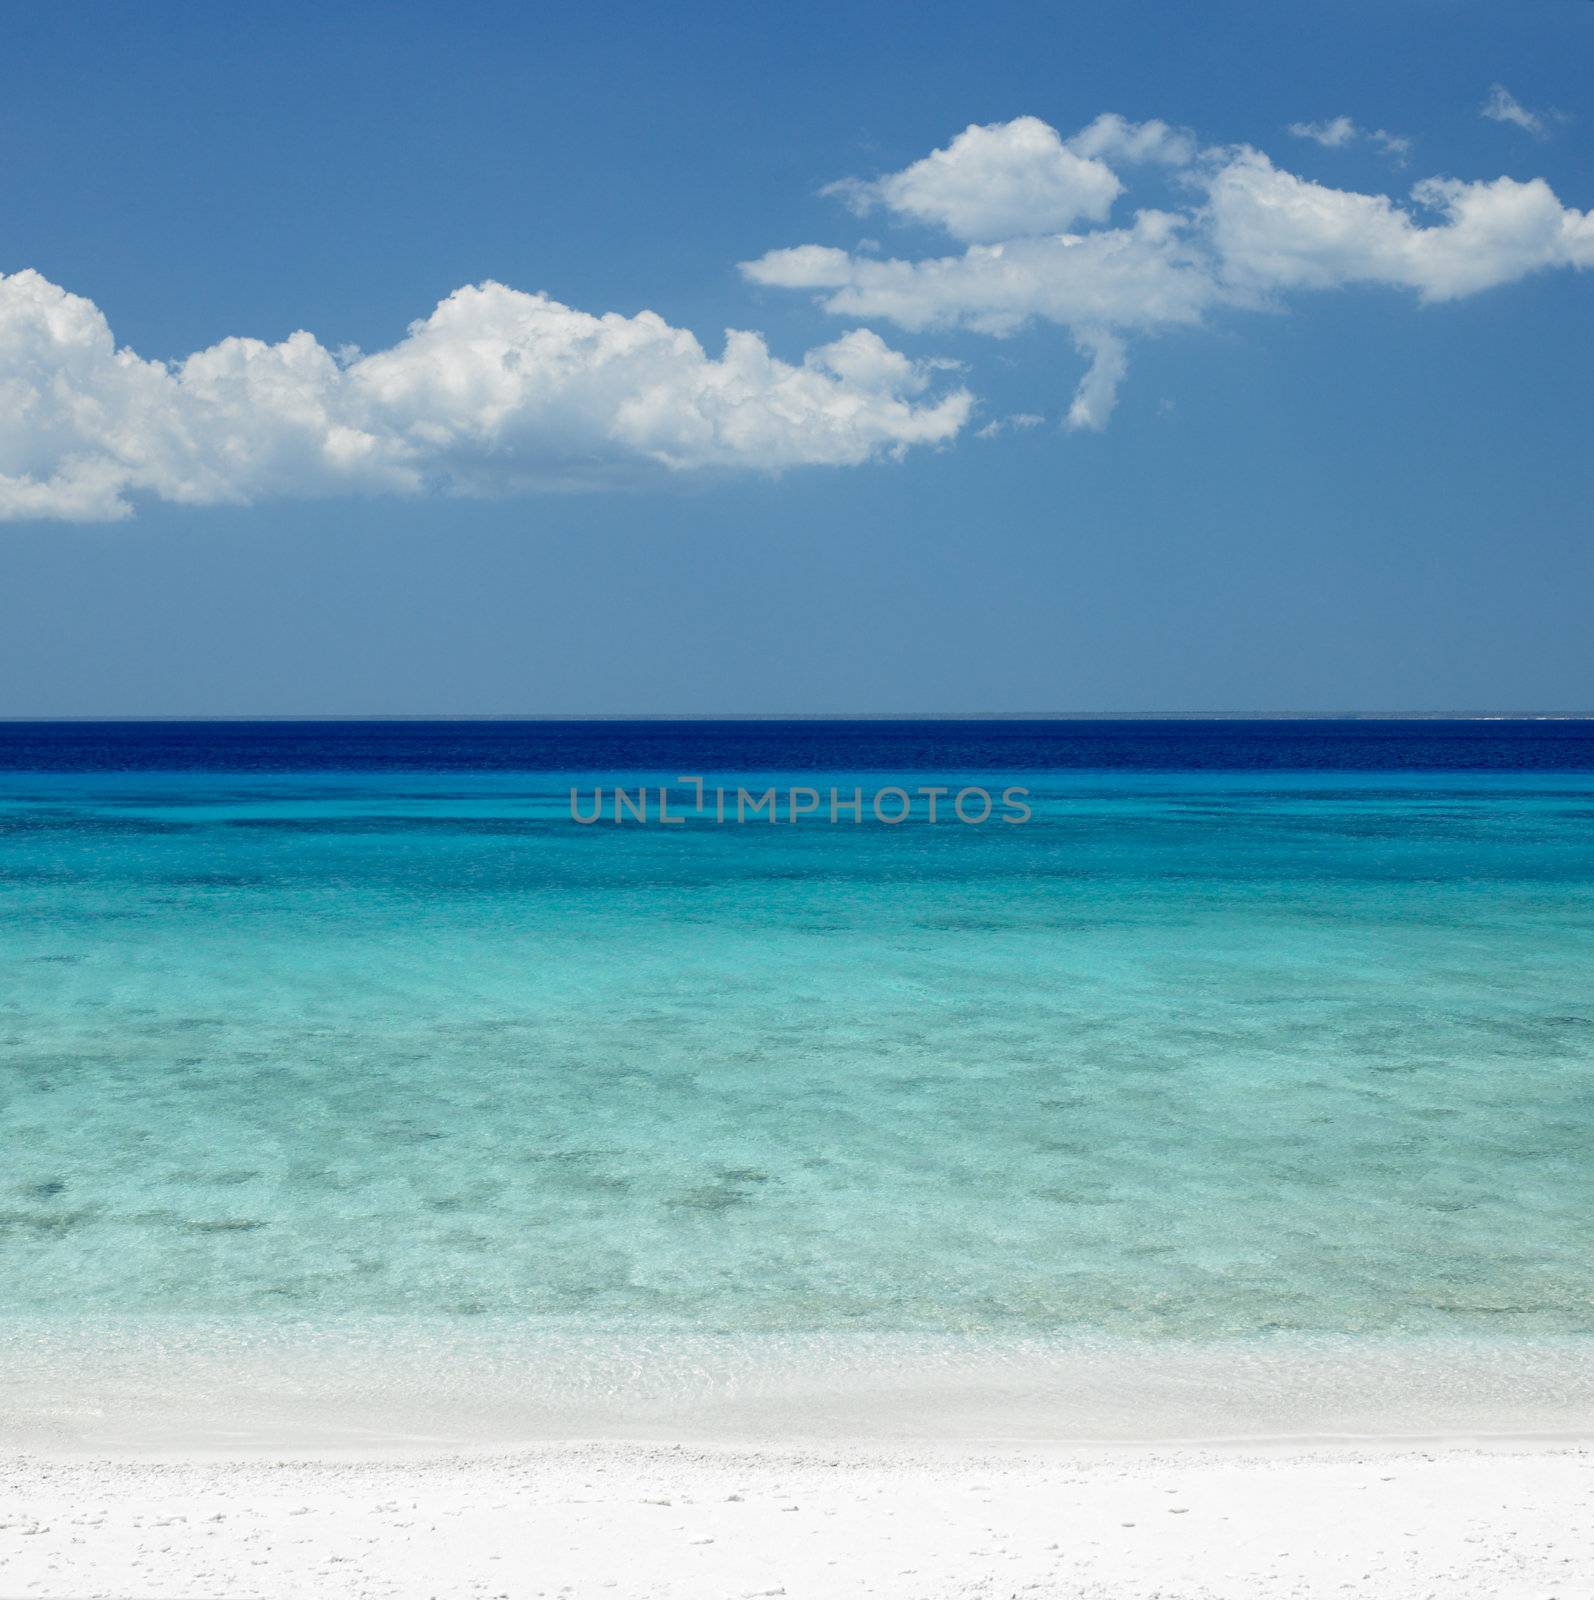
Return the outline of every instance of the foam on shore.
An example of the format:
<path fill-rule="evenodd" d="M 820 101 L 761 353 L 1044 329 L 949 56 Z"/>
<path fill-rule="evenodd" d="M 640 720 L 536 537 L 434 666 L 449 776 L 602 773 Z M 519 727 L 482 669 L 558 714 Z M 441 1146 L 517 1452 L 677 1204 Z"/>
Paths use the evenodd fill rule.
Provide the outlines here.
<path fill-rule="evenodd" d="M 119 1323 L 10 1322 L 0 1334 L 7 1389 L 0 1403 L 0 1438 L 17 1449 L 75 1452 L 454 1450 L 578 1439 L 688 1440 L 1043 1441 L 1088 1444 L 1431 1439 L 1594 1438 L 1594 1346 L 1586 1341 L 1263 1339 L 1209 1345 L 862 1334 L 767 1337 L 554 1330 L 491 1322 L 469 1328 L 399 1319 L 344 1325 L 206 1323 L 132 1319 Z"/>

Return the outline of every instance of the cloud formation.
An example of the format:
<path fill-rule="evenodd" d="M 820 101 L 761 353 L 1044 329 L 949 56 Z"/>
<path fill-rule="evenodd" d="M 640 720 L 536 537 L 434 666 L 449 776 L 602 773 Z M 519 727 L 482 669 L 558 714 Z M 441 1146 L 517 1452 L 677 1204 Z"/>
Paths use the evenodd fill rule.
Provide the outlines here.
<path fill-rule="evenodd" d="M 954 440 L 974 416 L 974 396 L 944 378 L 947 361 L 910 359 L 863 326 L 786 363 L 754 333 L 729 331 L 717 357 L 654 313 L 593 315 L 492 281 L 457 290 L 382 352 L 333 352 L 302 330 L 275 344 L 235 337 L 169 364 L 118 347 L 100 309 L 30 270 L 0 277 L 0 518 L 118 519 L 142 497 L 198 505 L 352 493 L 489 495 L 645 483 L 675 474 L 855 465 Z M 951 241 L 897 256 L 812 242 L 774 250 L 740 267 L 752 284 L 813 294 L 828 313 L 923 333 L 955 329 L 1005 339 L 1038 322 L 1065 329 L 1084 364 L 1063 419 L 1071 430 L 1102 430 L 1112 416 L 1135 338 L 1203 323 L 1220 311 L 1282 311 L 1298 296 L 1364 284 L 1410 294 L 1421 303 L 1455 301 L 1548 269 L 1594 267 L 1594 215 L 1563 204 L 1544 180 L 1425 178 L 1399 199 L 1311 182 L 1247 145 L 1202 147 L 1184 129 L 1104 114 L 1067 138 L 1035 116 L 970 128 L 895 173 L 830 186 L 851 209 Z M 1393 137 L 1339 118 L 1291 130 L 1329 148 Z M 1543 121 L 1497 88 L 1494 115 L 1532 129 Z M 1155 185 L 1158 203 L 1127 207 L 1130 183 Z M 1033 425 L 1028 412 L 980 431 Z"/>
<path fill-rule="evenodd" d="M 1287 131 L 1294 137 L 1309 140 L 1329 149 L 1340 149 L 1360 143 L 1372 143 L 1398 163 L 1403 165 L 1410 152 L 1412 141 L 1407 137 L 1392 134 L 1384 129 L 1363 129 L 1349 116 L 1342 115 L 1319 122 L 1297 122 L 1289 124 Z"/>
<path fill-rule="evenodd" d="M 1007 432 L 1028 431 L 1043 424 L 1046 419 L 1040 414 L 1020 412 L 992 420 L 976 430 L 975 437 L 985 440 L 994 439 Z"/>
<path fill-rule="evenodd" d="M 1102 221 L 1123 187 L 1112 169 L 1099 160 L 1080 156 L 1064 146 L 1054 129 L 1035 117 L 1023 117 L 989 127 L 971 126 L 942 148 L 900 171 L 869 183 L 849 178 L 827 187 L 861 215 L 878 206 L 901 216 L 940 227 L 964 241 L 1006 238 L 1018 232 L 1060 230 L 1080 220 Z"/>
<path fill-rule="evenodd" d="M 626 483 L 675 472 L 851 465 L 954 438 L 971 414 L 973 398 L 963 389 L 931 397 L 933 365 L 910 361 L 868 330 L 857 329 L 789 364 L 773 357 L 756 333 L 729 332 L 722 355 L 712 359 L 693 336 L 653 314 L 595 316 L 492 282 L 457 290 L 389 350 L 341 359 L 304 331 L 276 344 L 232 337 L 169 366 L 118 348 L 100 309 L 30 270 L 0 277 L 0 519 L 116 520 L 132 513 L 132 496 L 203 505 L 356 492 L 490 494 Z"/>
<path fill-rule="evenodd" d="M 859 216 L 879 207 L 903 219 L 938 227 L 966 243 L 1057 232 L 1079 221 L 1103 222 L 1124 186 L 1110 164 L 1183 163 L 1195 152 L 1191 137 L 1158 122 L 1135 125 L 1116 115 L 1103 115 L 1065 143 L 1054 128 L 1032 115 L 986 126 L 971 125 L 944 147 L 900 171 L 875 180 L 842 179 L 820 191 L 840 198 Z"/>
<path fill-rule="evenodd" d="M 1503 85 L 1497 83 L 1492 86 L 1488 97 L 1480 109 L 1480 115 L 1487 119 L 1516 126 L 1540 139 L 1549 137 L 1549 129 L 1546 115 L 1529 109 L 1521 104 Z"/>
<path fill-rule="evenodd" d="M 888 320 L 911 331 L 961 328 L 1001 338 L 1041 321 L 1067 328 L 1088 363 L 1065 419 L 1069 428 L 1100 429 L 1110 415 L 1129 362 L 1124 335 L 1198 324 L 1218 308 L 1279 310 L 1293 294 L 1367 284 L 1408 291 L 1425 303 L 1459 299 L 1546 269 L 1594 266 L 1594 215 L 1564 206 L 1543 179 L 1474 181 L 1435 177 L 1414 184 L 1404 205 L 1384 195 L 1337 189 L 1292 174 L 1249 145 L 1200 149 L 1164 125 L 1100 118 L 1069 140 L 1026 117 L 1021 137 L 1008 137 L 1012 124 L 968 130 L 930 160 L 976 153 L 985 193 L 1011 197 L 1033 184 L 1037 161 L 1058 178 L 1064 155 L 1106 161 L 1142 144 L 1172 167 L 1174 204 L 1140 209 L 1114 224 L 1105 184 L 1095 182 L 1093 210 L 1073 209 L 1102 225 L 1082 230 L 1055 225 L 1063 206 L 994 205 L 975 231 L 941 217 L 942 228 L 966 246 L 954 253 L 892 258 L 812 244 L 774 250 L 741 266 L 752 283 L 816 293 L 823 308 L 839 316 Z M 872 200 L 920 222 L 932 217 L 923 202 L 901 203 L 901 178 L 923 182 L 923 161 L 866 186 Z M 1349 139 L 1357 130 L 1329 124 L 1328 143 Z M 991 236 L 998 217 L 1008 224 L 1002 237 Z"/>

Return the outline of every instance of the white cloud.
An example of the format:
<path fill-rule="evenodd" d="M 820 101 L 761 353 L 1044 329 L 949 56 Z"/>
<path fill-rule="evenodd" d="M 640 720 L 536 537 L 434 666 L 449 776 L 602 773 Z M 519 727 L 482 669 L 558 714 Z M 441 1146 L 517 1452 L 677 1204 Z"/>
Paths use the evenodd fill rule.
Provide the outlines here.
<path fill-rule="evenodd" d="M 823 192 L 837 195 L 860 214 L 878 206 L 909 219 L 938 226 L 962 240 L 975 241 L 1051 232 L 1081 219 L 1104 220 L 1123 185 L 1105 163 L 1067 148 L 1053 128 L 1035 117 L 1021 117 L 1005 124 L 971 125 L 943 148 L 900 171 L 872 181 L 845 178 Z"/>
<path fill-rule="evenodd" d="M 1045 417 L 1037 413 L 1019 412 L 988 422 L 977 430 L 975 436 L 980 439 L 993 439 L 1007 431 L 1027 431 L 1044 424 Z"/>
<path fill-rule="evenodd" d="M 1122 165 L 1150 163 L 1172 166 L 1184 165 L 1194 159 L 1198 146 L 1192 134 L 1156 119 L 1136 124 L 1115 113 L 1104 113 L 1066 141 L 1068 148 L 1081 157 Z"/>
<path fill-rule="evenodd" d="M 1207 263 L 1190 243 L 1187 220 L 1165 212 L 1141 211 L 1129 226 L 971 246 L 961 254 L 912 260 L 859 257 L 810 245 L 771 253 L 742 267 L 752 281 L 766 285 L 827 291 L 821 303 L 832 312 L 853 317 L 884 317 L 912 330 L 963 327 L 998 336 L 1012 335 L 1036 318 L 1070 326 L 1141 326 L 1196 322 L 1213 297 Z"/>
<path fill-rule="evenodd" d="M 1127 352 L 1124 340 L 1103 328 L 1076 331 L 1075 344 L 1088 360 L 1087 368 L 1077 387 L 1066 420 L 1067 427 L 1073 430 L 1101 431 L 1105 427 L 1116 404 L 1118 387 L 1127 371 Z"/>
<path fill-rule="evenodd" d="M 112 520 L 130 515 L 137 494 L 188 504 L 245 503 L 281 494 L 308 496 L 353 492 L 489 494 L 622 483 L 671 472 L 855 464 L 954 437 L 974 404 L 965 390 L 929 396 L 934 364 L 912 362 L 866 330 L 854 330 L 791 365 L 772 356 L 757 334 L 730 332 L 720 358 L 654 314 L 593 316 L 492 282 L 456 291 L 389 350 L 339 359 L 304 331 L 274 345 L 233 337 L 171 366 L 117 348 L 105 318 L 93 303 L 27 271 L 0 277 L 0 519 Z"/>
<path fill-rule="evenodd" d="M 1048 124 L 1030 115 L 991 125 L 971 124 L 947 145 L 897 172 L 869 180 L 846 177 L 820 191 L 838 198 L 859 216 L 880 208 L 910 221 L 939 227 L 964 242 L 979 242 L 1047 235 L 1082 221 L 1104 222 L 1123 187 L 1112 166 L 1147 164 L 1181 166 L 1193 160 L 1197 147 L 1192 136 L 1157 119 L 1138 124 L 1112 113 L 1101 115 L 1066 141 Z"/>
<path fill-rule="evenodd" d="M 910 359 L 861 326 L 792 363 L 774 357 L 757 334 L 730 331 L 717 357 L 654 313 L 594 315 L 492 282 L 457 290 L 386 351 L 330 350 L 305 331 L 274 344 L 234 337 L 171 364 L 119 349 L 99 308 L 28 270 L 0 278 L 0 518 L 124 518 L 141 496 L 197 505 L 350 493 L 486 495 L 646 482 L 681 473 L 857 464 L 954 439 L 973 415 L 974 397 L 941 377 L 948 362 Z M 1454 301 L 1549 269 L 1594 267 L 1594 215 L 1562 204 L 1545 180 L 1426 178 L 1400 199 L 1312 183 L 1247 146 L 1198 148 L 1190 135 L 1159 121 L 1133 123 L 1109 113 L 1066 139 L 1035 117 L 967 129 L 944 148 L 887 177 L 839 186 L 843 200 L 937 227 L 951 237 L 941 251 L 902 257 L 812 242 L 770 252 L 740 268 L 749 282 L 811 293 L 835 316 L 1010 338 L 1037 321 L 1065 329 L 1086 363 L 1063 420 L 1073 430 L 1105 427 L 1128 368 L 1131 338 L 1203 323 L 1219 312 L 1286 309 L 1296 296 L 1362 284 L 1408 293 L 1422 302 Z M 1332 149 L 1355 138 L 1389 141 L 1342 118 L 1294 129 Z M 1121 206 L 1127 175 L 1156 184 L 1158 205 Z M 1023 413 L 980 430 L 1026 426 Z"/>
<path fill-rule="evenodd" d="M 1541 139 L 1549 136 L 1547 115 L 1525 108 L 1503 85 L 1496 83 L 1491 88 L 1489 96 L 1480 109 L 1480 116 L 1494 121 L 1514 125 Z"/>
<path fill-rule="evenodd" d="M 1563 206 L 1545 180 L 1427 178 L 1410 189 L 1409 203 L 1311 182 L 1276 166 L 1260 151 L 1242 146 L 1202 150 L 1174 174 L 1185 201 L 1172 209 L 1140 208 L 1127 222 L 1078 231 L 1037 232 L 1030 222 L 1011 237 L 973 241 L 957 252 L 901 260 L 864 256 L 817 244 L 773 251 L 741 268 L 755 284 L 817 292 L 822 307 L 839 316 L 888 320 L 910 330 L 957 328 L 1008 338 L 1036 320 L 1067 328 L 1090 363 L 1067 414 L 1070 428 L 1101 428 L 1110 414 L 1128 362 L 1124 335 L 1198 324 L 1217 309 L 1280 309 L 1291 294 L 1365 284 L 1408 291 L 1427 302 L 1454 300 L 1548 269 L 1594 267 L 1594 214 Z M 1104 152 L 1125 145 L 1097 135 L 1091 147 Z M 1331 145 L 1356 134 L 1325 124 Z M 1085 133 L 1111 125 L 1100 118 Z"/>
<path fill-rule="evenodd" d="M 1350 117 L 1342 115 L 1330 120 L 1316 123 L 1298 122 L 1290 124 L 1288 130 L 1294 137 L 1312 140 L 1327 148 L 1337 148 L 1356 142 L 1361 131 Z"/>
<path fill-rule="evenodd" d="M 1318 122 L 1296 122 L 1289 125 L 1287 131 L 1294 137 L 1309 140 L 1329 149 L 1339 149 L 1358 143 L 1372 143 L 1402 166 L 1411 151 L 1411 138 L 1393 134 L 1382 128 L 1364 129 L 1348 116 L 1341 115 L 1331 119 Z"/>
<path fill-rule="evenodd" d="M 1443 220 L 1426 225 L 1385 196 L 1330 189 L 1278 169 L 1260 152 L 1242 150 L 1211 176 L 1203 222 L 1214 249 L 1219 276 L 1224 285 L 1267 292 L 1297 288 L 1330 289 L 1360 282 L 1406 288 L 1431 301 L 1457 299 L 1549 267 L 1594 265 L 1594 215 L 1563 207 L 1542 178 L 1523 182 L 1504 177 L 1486 183 L 1430 178 L 1412 187 L 1412 199 Z"/>

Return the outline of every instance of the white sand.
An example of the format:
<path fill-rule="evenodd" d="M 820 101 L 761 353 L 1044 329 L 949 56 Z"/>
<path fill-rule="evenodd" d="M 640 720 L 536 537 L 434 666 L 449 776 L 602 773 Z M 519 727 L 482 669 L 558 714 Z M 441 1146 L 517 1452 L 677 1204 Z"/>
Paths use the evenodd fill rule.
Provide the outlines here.
<path fill-rule="evenodd" d="M 175 1599 L 262 1597 L 739 1597 L 1097 1597 L 1101 1600 L 1263 1600 L 1274 1596 L 1582 1599 L 1594 1594 L 1594 1451 L 1566 1444 L 1204 1451 L 952 1446 L 676 1446 L 606 1442 L 464 1456 L 312 1460 L 11 1457 L 0 1463 L 0 1596 Z"/>
<path fill-rule="evenodd" d="M 460 1335 L 429 1341 L 397 1333 L 239 1338 L 180 1326 L 84 1331 L 80 1340 L 22 1326 L 0 1341 L 0 1600 L 183 1600 L 317 1597 L 675 1597 L 1095 1597 L 1101 1600 L 1263 1600 L 1280 1595 L 1401 1600 L 1590 1600 L 1594 1595 L 1594 1368 L 1584 1344 L 1281 1342 L 1223 1347 L 1091 1348 L 865 1339 L 852 1343 L 675 1341 L 664 1347 Z"/>

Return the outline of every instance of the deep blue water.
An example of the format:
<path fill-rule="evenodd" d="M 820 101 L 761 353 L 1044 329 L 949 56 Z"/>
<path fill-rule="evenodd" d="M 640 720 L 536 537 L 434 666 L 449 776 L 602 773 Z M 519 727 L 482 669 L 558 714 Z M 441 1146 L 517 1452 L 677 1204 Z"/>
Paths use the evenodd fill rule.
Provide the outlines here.
<path fill-rule="evenodd" d="M 0 723 L 0 770 L 301 772 L 318 771 L 814 771 L 1033 771 L 1090 769 L 1128 771 L 1594 771 L 1594 721 L 1315 720 L 1249 722 L 1169 720 L 1005 720 L 432 722 L 426 721 Z"/>

